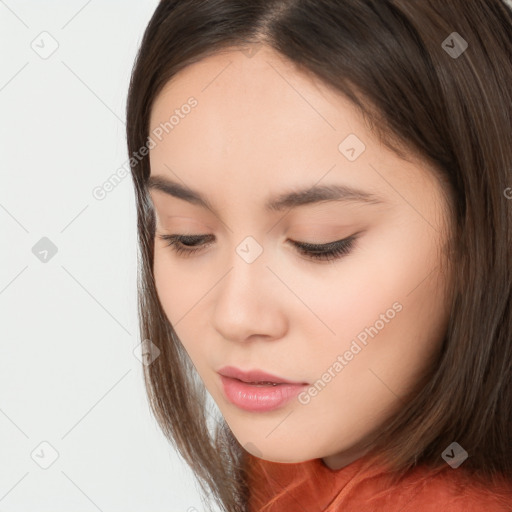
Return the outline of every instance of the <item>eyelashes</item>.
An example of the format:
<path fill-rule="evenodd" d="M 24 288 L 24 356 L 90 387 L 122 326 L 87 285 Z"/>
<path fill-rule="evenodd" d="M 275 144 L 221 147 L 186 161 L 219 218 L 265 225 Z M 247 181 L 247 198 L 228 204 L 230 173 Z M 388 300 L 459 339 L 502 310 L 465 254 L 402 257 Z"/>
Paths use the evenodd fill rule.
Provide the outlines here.
<path fill-rule="evenodd" d="M 343 256 L 349 254 L 353 248 L 357 236 L 353 235 L 341 240 L 335 241 L 325 244 L 317 245 L 304 242 L 291 242 L 298 249 L 299 253 L 315 260 L 330 261 L 339 259 Z"/>
<path fill-rule="evenodd" d="M 303 256 L 314 261 L 335 261 L 350 253 L 352 250 L 358 237 L 357 233 L 344 239 L 323 244 L 311 244 L 306 242 L 290 241 L 291 244 L 296 247 L 297 251 Z M 158 235 L 159 238 L 166 242 L 169 247 L 179 256 L 184 257 L 189 257 L 206 247 L 212 243 L 201 243 L 213 238 L 215 238 L 211 235 L 182 235 L 174 234 L 172 235 Z"/>

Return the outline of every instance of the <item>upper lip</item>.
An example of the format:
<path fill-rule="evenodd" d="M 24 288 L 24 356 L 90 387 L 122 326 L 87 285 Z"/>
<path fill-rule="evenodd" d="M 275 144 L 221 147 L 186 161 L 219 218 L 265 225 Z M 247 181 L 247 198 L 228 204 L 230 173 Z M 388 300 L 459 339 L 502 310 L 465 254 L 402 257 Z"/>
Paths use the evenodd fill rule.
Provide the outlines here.
<path fill-rule="evenodd" d="M 218 373 L 224 376 L 237 379 L 247 383 L 256 382 L 264 382 L 283 383 L 299 385 L 308 383 L 303 382 L 289 381 L 291 380 L 284 379 L 258 369 L 244 371 L 238 368 L 230 366 L 226 366 L 218 370 Z"/>

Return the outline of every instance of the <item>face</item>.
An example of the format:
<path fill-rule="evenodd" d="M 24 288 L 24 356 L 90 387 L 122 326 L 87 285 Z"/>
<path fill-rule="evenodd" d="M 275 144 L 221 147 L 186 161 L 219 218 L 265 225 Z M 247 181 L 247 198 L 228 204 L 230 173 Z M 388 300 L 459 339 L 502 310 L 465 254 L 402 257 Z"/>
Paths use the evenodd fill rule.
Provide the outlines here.
<path fill-rule="evenodd" d="M 169 82 L 153 103 L 149 131 L 154 143 L 150 153 L 151 177 L 156 186 L 149 188 L 156 215 L 154 274 L 160 303 L 206 387 L 239 442 L 257 457 L 279 462 L 298 462 L 321 457 L 330 468 L 340 468 L 362 455 L 361 443 L 378 435 L 380 424 L 403 406 L 403 397 L 430 367 L 439 350 L 449 316 L 445 286 L 447 279 L 441 265 L 450 228 L 449 204 L 431 167 L 411 155 L 406 161 L 382 145 L 352 105 L 338 93 L 303 73 L 271 50 L 263 47 L 253 56 L 234 50 L 211 56 L 184 69 Z M 243 371 L 260 370 L 299 385 L 256 386 L 221 377 L 218 372 L 229 365 Z M 314 187 L 323 188 L 303 195 L 297 192 Z M 249 381 L 271 380 L 254 376 Z M 185 186 L 195 194 L 182 193 Z"/>

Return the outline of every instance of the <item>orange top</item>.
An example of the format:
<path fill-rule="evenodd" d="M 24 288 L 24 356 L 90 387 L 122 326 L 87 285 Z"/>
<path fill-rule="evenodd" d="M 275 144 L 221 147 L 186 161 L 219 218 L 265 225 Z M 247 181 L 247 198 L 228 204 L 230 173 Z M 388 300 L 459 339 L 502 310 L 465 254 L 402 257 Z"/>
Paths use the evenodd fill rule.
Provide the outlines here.
<path fill-rule="evenodd" d="M 248 454 L 248 480 L 250 491 L 248 512 L 456 512 L 512 512 L 512 481 L 496 480 L 492 487 L 474 482 L 461 467 L 454 469 L 447 464 L 435 473 L 421 466 L 417 466 L 407 474 L 393 487 L 389 484 L 387 472 L 382 468 L 372 464 L 367 457 L 363 457 L 338 470 L 332 470 L 319 458 L 300 463 L 279 463 L 266 461 Z"/>

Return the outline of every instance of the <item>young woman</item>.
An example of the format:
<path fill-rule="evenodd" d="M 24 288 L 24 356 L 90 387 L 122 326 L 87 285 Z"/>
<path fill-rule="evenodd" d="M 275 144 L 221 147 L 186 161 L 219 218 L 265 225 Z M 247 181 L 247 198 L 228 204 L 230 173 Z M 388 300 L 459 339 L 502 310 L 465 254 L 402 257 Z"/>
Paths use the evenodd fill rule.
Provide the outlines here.
<path fill-rule="evenodd" d="M 140 335 L 157 355 L 145 364 L 146 383 L 152 409 L 162 429 L 194 471 L 204 490 L 226 511 L 500 511 L 512 511 L 512 275 L 512 14 L 502 0 L 250 0 L 161 0 L 148 25 L 133 70 L 127 105 L 127 139 L 138 210 Z"/>

